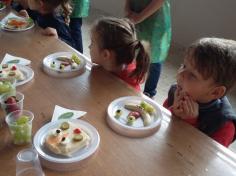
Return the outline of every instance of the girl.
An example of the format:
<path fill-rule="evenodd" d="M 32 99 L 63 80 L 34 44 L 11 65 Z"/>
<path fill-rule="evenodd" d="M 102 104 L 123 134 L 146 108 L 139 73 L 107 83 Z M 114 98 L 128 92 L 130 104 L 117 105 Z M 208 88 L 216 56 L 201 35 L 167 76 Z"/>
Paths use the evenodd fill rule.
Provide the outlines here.
<path fill-rule="evenodd" d="M 129 20 L 125 19 L 120 19 L 116 18 L 106 17 L 99 20 L 95 24 L 91 31 L 91 44 L 89 45 L 92 62 L 102 66 L 106 70 L 111 72 L 132 86 L 137 90 L 140 91 L 140 87 L 139 83 L 143 81 L 146 73 L 148 69 L 150 62 L 148 53 L 143 44 L 136 38 L 136 34 L 134 25 Z"/>
<path fill-rule="evenodd" d="M 18 4 L 13 4 L 13 8 L 18 11 L 20 15 L 27 17 L 31 17 L 38 25 L 44 29 L 43 34 L 47 35 L 58 36 L 57 35 L 64 41 L 68 44 L 74 47 L 74 41 L 71 36 L 70 30 L 68 25 L 64 22 L 68 19 L 71 12 L 71 9 L 69 4 L 69 0 L 27 0 L 29 1 L 23 0 L 19 0 Z M 63 17 L 60 13 L 55 10 L 59 8 L 61 8 L 65 17 Z"/>
<path fill-rule="evenodd" d="M 151 63 L 149 73 L 149 75 L 145 84 L 144 93 L 150 97 L 154 97 L 156 93 L 156 89 L 160 74 L 161 70 L 161 63 L 166 59 L 170 45 L 171 35 L 171 27 L 170 4 L 169 0 L 126 0 L 126 6 L 125 8 L 127 17 L 136 24 L 139 39 L 148 41 L 151 46 Z"/>

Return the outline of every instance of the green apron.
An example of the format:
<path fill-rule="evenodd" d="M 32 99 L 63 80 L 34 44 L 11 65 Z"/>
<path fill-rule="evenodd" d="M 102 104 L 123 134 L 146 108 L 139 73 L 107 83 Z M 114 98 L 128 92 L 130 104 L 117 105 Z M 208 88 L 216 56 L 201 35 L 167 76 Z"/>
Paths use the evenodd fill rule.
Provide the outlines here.
<path fill-rule="evenodd" d="M 163 3 L 162 7 L 152 15 L 140 23 L 136 25 L 137 32 L 139 40 L 145 40 L 149 42 L 151 46 L 151 61 L 152 63 L 156 63 L 163 62 L 166 58 L 167 57 L 170 45 L 171 37 L 171 25 L 170 4 L 170 0 L 166 0 Z M 138 13 L 142 11 L 152 0 L 130 0 L 130 9 L 135 12 Z"/>
<path fill-rule="evenodd" d="M 90 0 L 72 0 L 72 4 L 73 10 L 71 16 L 71 18 L 76 18 L 87 17 L 89 12 Z"/>

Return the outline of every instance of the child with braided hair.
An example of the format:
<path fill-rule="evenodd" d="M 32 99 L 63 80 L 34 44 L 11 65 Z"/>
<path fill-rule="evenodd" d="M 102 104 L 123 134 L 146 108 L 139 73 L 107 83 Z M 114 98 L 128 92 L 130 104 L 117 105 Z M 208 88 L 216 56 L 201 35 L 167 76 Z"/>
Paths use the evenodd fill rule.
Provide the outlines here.
<path fill-rule="evenodd" d="M 101 66 L 106 70 L 111 72 L 127 83 L 133 87 L 140 92 L 140 83 L 144 81 L 147 72 L 149 67 L 150 61 L 148 52 L 145 46 L 144 42 L 137 40 L 135 28 L 133 23 L 127 19 L 122 19 L 110 17 L 105 17 L 98 20 L 94 25 L 91 31 L 91 44 L 89 45 L 92 62 Z"/>

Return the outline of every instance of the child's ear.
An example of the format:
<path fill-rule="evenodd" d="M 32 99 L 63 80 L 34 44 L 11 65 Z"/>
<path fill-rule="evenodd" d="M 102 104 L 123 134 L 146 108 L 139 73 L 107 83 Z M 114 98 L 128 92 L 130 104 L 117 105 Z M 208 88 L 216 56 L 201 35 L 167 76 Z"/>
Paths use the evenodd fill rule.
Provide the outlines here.
<path fill-rule="evenodd" d="M 211 94 L 212 100 L 215 99 L 217 99 L 223 97 L 226 91 L 226 87 L 224 86 L 217 86 L 219 87 L 215 87 L 212 91 Z"/>
<path fill-rule="evenodd" d="M 102 55 L 105 60 L 106 60 L 111 58 L 111 54 L 112 54 L 110 50 L 106 49 L 105 48 L 102 52 Z"/>
<path fill-rule="evenodd" d="M 44 14 L 45 12 L 45 6 L 44 8 L 45 4 L 42 0 L 39 0 L 39 11 Z"/>

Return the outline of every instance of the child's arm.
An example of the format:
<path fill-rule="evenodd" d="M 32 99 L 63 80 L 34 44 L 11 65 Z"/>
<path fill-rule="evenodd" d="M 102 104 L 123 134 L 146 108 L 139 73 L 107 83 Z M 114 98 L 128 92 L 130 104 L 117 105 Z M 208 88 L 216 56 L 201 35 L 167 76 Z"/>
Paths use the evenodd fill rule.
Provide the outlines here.
<path fill-rule="evenodd" d="M 42 29 L 42 34 L 48 36 L 52 36 L 56 38 L 58 38 L 57 30 L 53 28 L 49 27 L 48 27 L 44 29 Z"/>
<path fill-rule="evenodd" d="M 211 137 L 219 143 L 225 146 L 226 147 L 228 147 L 232 142 L 234 138 L 235 131 L 235 127 L 233 122 L 231 121 L 226 122 L 217 132 L 216 132 L 211 135 Z"/>
<path fill-rule="evenodd" d="M 136 24 L 139 23 L 143 21 L 153 14 L 162 7 L 162 6 L 164 2 L 164 0 L 153 0 L 147 5 L 145 9 L 144 9 L 139 13 L 135 13 L 137 12 L 130 11 L 129 6 L 129 0 L 126 0 L 125 11 L 126 9 L 127 17 L 131 20 Z"/>

